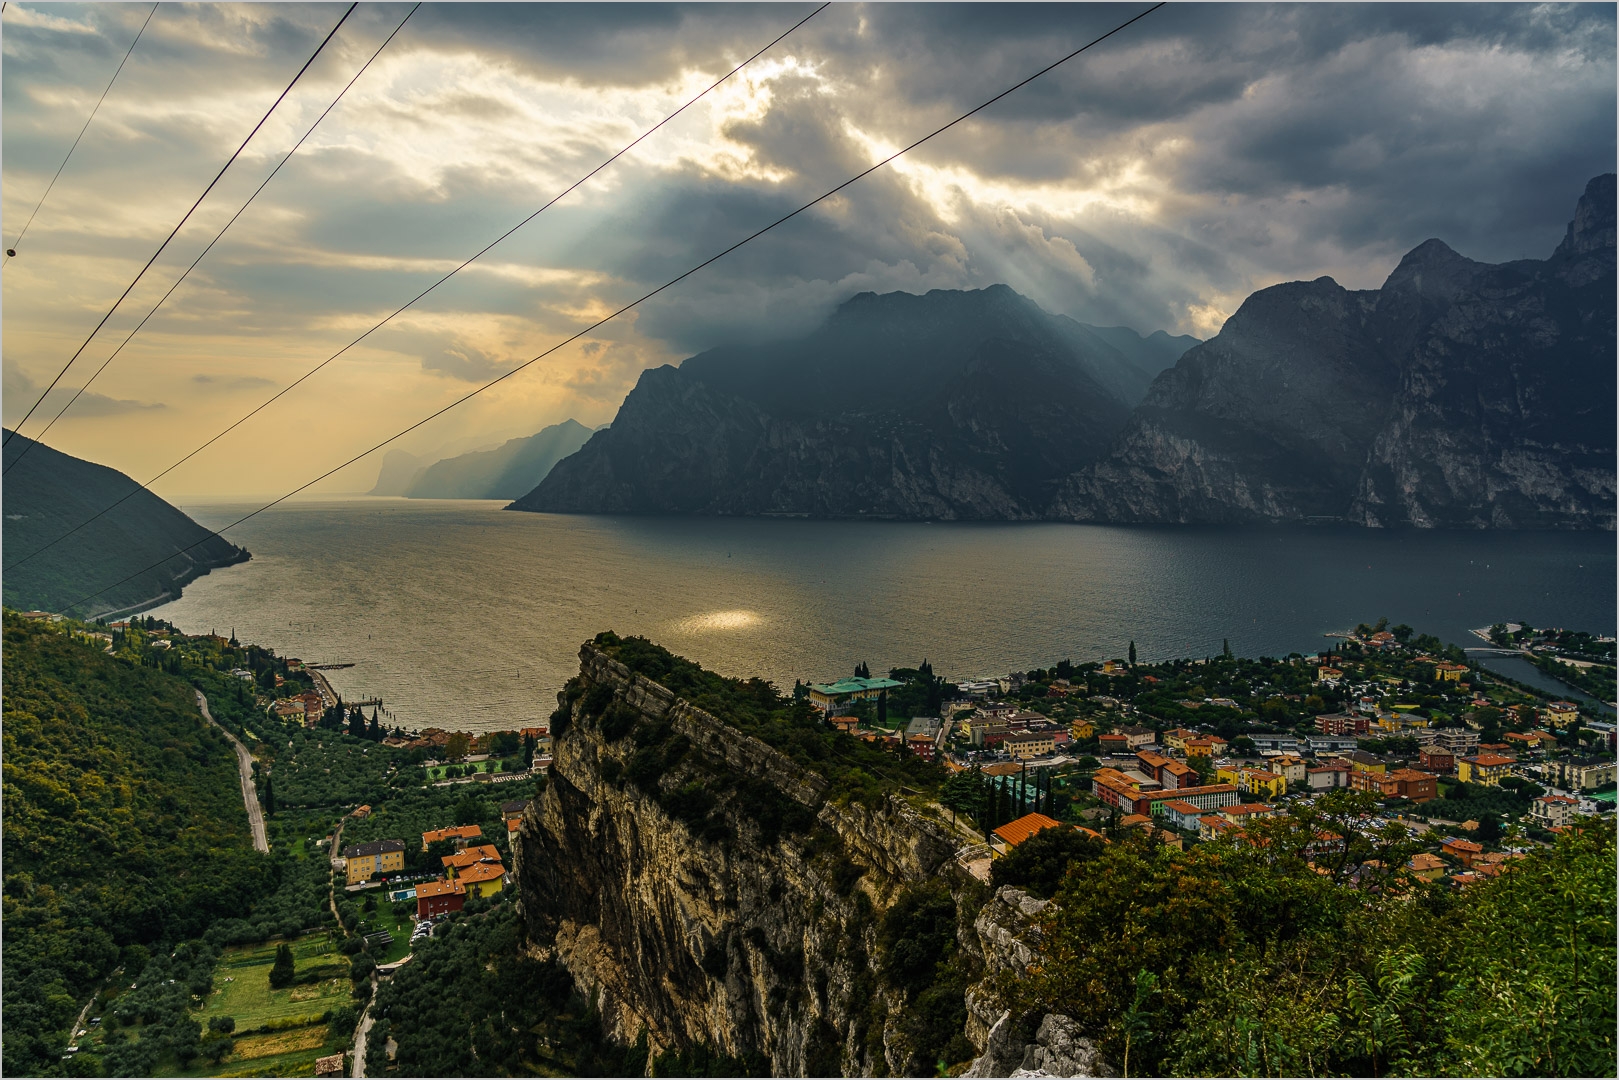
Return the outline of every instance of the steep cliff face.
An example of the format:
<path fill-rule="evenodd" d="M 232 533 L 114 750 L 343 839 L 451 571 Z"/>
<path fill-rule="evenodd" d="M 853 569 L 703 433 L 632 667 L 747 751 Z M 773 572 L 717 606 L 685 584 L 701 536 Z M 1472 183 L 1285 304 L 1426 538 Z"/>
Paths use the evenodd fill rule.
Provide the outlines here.
<path fill-rule="evenodd" d="M 827 799 L 827 780 L 631 671 L 593 645 L 584 646 L 579 677 L 566 690 L 554 724 L 554 761 L 545 793 L 527 810 L 515 849 L 515 873 L 531 950 L 560 959 L 599 1009 L 608 1034 L 628 1044 L 644 1034 L 654 1051 L 699 1046 L 764 1064 L 776 1075 L 906 1074 L 916 1056 L 939 1050 L 908 1045 L 898 1018 L 905 994 L 884 979 L 877 959 L 880 916 L 909 885 L 940 878 L 970 892 L 972 884 L 953 867 L 958 840 L 897 795 L 876 807 Z"/>
<path fill-rule="evenodd" d="M 1215 338 L 1189 351 L 1156 381 L 1108 456 L 1071 477 L 1051 504 L 1051 516 L 1065 520 L 1135 522 L 1340 521 L 1372 526 L 1539 528 L 1614 528 L 1615 313 L 1614 176 L 1591 181 L 1553 258 L 1493 266 L 1466 259 L 1435 239 L 1408 253 L 1379 291 L 1349 292 L 1327 278 L 1277 286 L 1251 296 Z"/>
<path fill-rule="evenodd" d="M 803 339 L 755 347 L 723 347 L 644 374 L 608 430 L 595 435 L 580 452 L 558 464 L 542 484 L 512 505 L 512 509 L 566 512 L 629 512 L 1017 520 L 1040 516 L 1056 483 L 1104 451 L 1155 374 L 1193 340 L 1157 334 L 1146 340 L 1123 328 L 1091 328 L 1045 311 L 1003 285 L 980 291 L 855 296 L 822 326 Z"/>

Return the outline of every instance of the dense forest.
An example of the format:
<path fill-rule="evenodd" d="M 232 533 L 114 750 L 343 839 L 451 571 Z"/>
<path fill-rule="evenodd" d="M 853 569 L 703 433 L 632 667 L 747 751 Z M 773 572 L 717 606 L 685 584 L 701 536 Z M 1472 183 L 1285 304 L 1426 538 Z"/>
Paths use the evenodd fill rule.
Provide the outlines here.
<path fill-rule="evenodd" d="M 149 946 L 199 936 L 214 919 L 243 911 L 243 898 L 274 892 L 276 865 L 252 852 L 232 751 L 222 734 L 202 721 L 189 683 L 156 669 L 125 664 L 69 637 L 5 614 L 4 832 L 4 1071 L 10 1075 L 38 1074 L 58 1064 L 61 1036 L 94 987 L 117 966 L 144 964 Z"/>

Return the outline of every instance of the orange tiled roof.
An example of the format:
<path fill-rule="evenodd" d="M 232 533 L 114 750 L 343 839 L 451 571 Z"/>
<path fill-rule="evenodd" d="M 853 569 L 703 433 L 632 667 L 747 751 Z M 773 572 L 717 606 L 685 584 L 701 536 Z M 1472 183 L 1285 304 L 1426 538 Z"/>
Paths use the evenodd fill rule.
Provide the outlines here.
<path fill-rule="evenodd" d="M 465 889 L 460 881 L 430 881 L 421 883 L 416 886 L 416 895 L 418 899 L 430 898 L 446 894 L 464 894 Z"/>
<path fill-rule="evenodd" d="M 482 862 L 458 870 L 456 880 L 464 884 L 472 884 L 497 878 L 504 876 L 505 870 L 501 865 Z"/>
<path fill-rule="evenodd" d="M 1042 829 L 1059 826 L 1060 822 L 1046 815 L 1038 813 L 1031 813 L 994 829 L 993 833 L 1010 846 L 1015 846 Z"/>
<path fill-rule="evenodd" d="M 477 825 L 468 825 L 429 831 L 422 834 L 424 844 L 430 844 L 434 842 L 451 839 L 474 839 L 481 838 L 481 828 Z"/>

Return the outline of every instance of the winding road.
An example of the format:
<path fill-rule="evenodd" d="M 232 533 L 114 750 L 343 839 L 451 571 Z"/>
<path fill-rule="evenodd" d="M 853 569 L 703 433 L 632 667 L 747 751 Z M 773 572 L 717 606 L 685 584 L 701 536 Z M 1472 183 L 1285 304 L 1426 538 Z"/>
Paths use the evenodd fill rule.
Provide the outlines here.
<path fill-rule="evenodd" d="M 243 800 L 247 811 L 255 849 L 263 854 L 269 851 L 262 811 L 253 781 L 252 770 L 253 760 L 251 754 L 235 735 L 221 725 L 211 716 L 206 696 L 200 690 L 195 692 L 199 709 L 206 720 L 221 730 L 233 745 L 237 758 Z"/>

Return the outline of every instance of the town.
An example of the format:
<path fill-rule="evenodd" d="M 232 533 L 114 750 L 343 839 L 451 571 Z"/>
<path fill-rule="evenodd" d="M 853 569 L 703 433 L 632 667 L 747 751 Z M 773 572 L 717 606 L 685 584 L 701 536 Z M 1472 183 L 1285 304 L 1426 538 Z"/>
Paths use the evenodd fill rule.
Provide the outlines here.
<path fill-rule="evenodd" d="M 987 881 L 990 863 L 1042 829 L 1067 823 L 1096 838 L 1138 828 L 1174 845 L 1241 838 L 1254 822 L 1313 808 L 1324 794 L 1339 791 L 1362 793 L 1365 824 L 1398 824 L 1424 844 L 1405 868 L 1425 880 L 1446 879 L 1457 888 L 1498 873 L 1510 860 L 1586 818 L 1615 811 L 1615 723 L 1591 707 L 1547 696 L 1469 663 L 1464 652 L 1385 621 L 1346 634 L 1318 655 L 1248 660 L 1230 655 L 1153 664 L 1124 659 L 1008 674 L 1001 678 L 944 684 L 928 670 L 896 670 L 875 679 L 862 663 L 851 677 L 797 688 L 834 726 L 851 737 L 942 764 L 955 778 L 970 775 L 977 783 L 946 783 L 942 803 L 981 821 L 984 844 L 963 850 L 963 864 Z M 1584 649 L 1613 649 L 1613 639 L 1579 635 Z M 932 702 L 934 715 L 911 716 L 914 707 Z"/>

